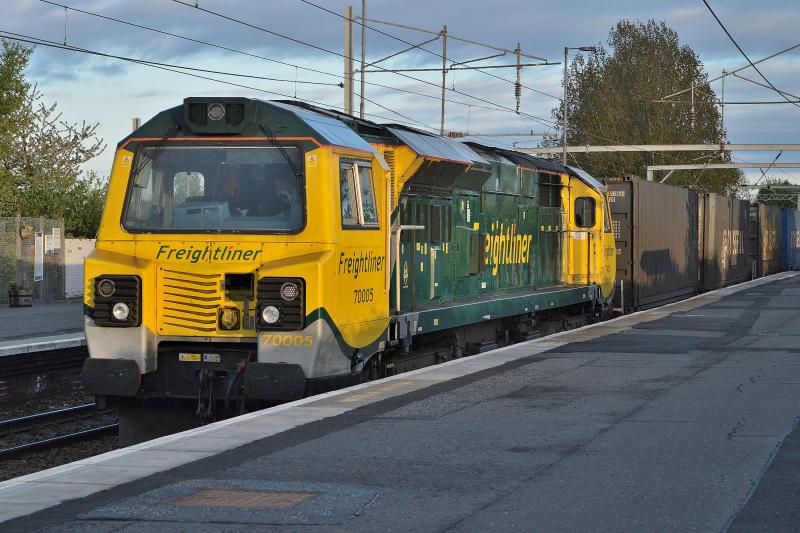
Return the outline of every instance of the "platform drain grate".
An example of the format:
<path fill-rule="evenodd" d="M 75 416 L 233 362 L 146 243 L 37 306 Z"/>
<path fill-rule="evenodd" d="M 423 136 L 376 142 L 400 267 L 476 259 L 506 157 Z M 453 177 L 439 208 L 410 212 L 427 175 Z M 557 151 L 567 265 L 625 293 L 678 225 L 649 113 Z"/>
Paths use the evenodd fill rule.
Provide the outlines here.
<path fill-rule="evenodd" d="M 320 494 L 316 492 L 289 492 L 267 491 L 254 491 L 206 488 L 175 501 L 174 504 L 180 506 L 229 508 L 278 509 L 291 508 Z"/>

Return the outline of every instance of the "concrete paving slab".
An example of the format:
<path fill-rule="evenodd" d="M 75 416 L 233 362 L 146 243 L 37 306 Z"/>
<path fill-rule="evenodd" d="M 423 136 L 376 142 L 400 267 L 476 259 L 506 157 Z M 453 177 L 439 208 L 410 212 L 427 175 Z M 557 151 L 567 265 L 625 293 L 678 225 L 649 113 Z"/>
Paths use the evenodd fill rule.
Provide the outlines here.
<path fill-rule="evenodd" d="M 773 308 L 793 309 L 796 308 L 797 300 L 797 296 L 778 295 L 776 296 L 771 296 L 767 305 L 768 307 Z"/>
<path fill-rule="evenodd" d="M 636 327 L 627 332 L 627 334 L 634 335 L 652 336 L 652 335 L 676 337 L 716 338 L 723 337 L 726 333 L 723 331 L 704 331 L 690 330 L 666 329 L 650 327 Z"/>
<path fill-rule="evenodd" d="M 111 466 L 120 467 L 150 467 L 155 468 L 159 471 L 163 471 L 186 463 L 187 459 L 191 461 L 200 460 L 213 454 L 215 452 L 195 452 L 184 450 L 174 451 L 152 450 L 137 450 L 136 452 L 100 460 L 90 464 L 107 467 Z"/>
<path fill-rule="evenodd" d="M 149 446 L 147 450 L 170 451 L 211 452 L 217 452 L 225 450 L 229 450 L 256 440 L 257 436 L 241 436 L 238 438 L 202 435 L 203 436 L 194 436 L 184 439 Z"/>
<path fill-rule="evenodd" d="M 648 322 L 635 326 L 636 329 L 640 329 L 659 330 L 652 333 L 655 335 L 663 335 L 660 330 L 677 330 L 689 332 L 726 332 L 731 326 L 731 320 L 727 317 L 721 317 L 715 314 L 696 314 L 679 316 L 674 315 L 663 318 L 656 322 Z"/>
<path fill-rule="evenodd" d="M 162 471 L 163 467 L 159 465 L 148 466 L 140 465 L 111 465 L 100 463 L 96 463 L 82 466 L 66 473 L 60 473 L 39 478 L 37 482 L 54 483 L 110 485 L 115 485 L 147 476 Z"/>
<path fill-rule="evenodd" d="M 46 482 L 29 482 L 9 490 L 0 491 L 0 502 L 11 504 L 30 504 L 32 501 L 45 507 L 52 506 L 66 500 L 83 497 L 106 489 L 110 486 L 106 484 L 78 483 Z M 7 519 L 3 515 L 2 519 Z"/>
<path fill-rule="evenodd" d="M 748 308 L 752 306 L 755 300 L 751 299 L 742 298 L 735 300 L 723 300 L 707 307 L 704 309 L 718 311 L 721 313 L 735 312 L 733 310 L 741 308 Z M 725 316 L 724 314 L 719 316 Z M 734 314 L 729 316 L 735 316 Z"/>
<path fill-rule="evenodd" d="M 10 520 L 15 518 L 29 515 L 52 506 L 52 502 L 48 501 L 32 503 L 28 502 L 13 502 L 11 503 L 0 501 L 0 516 L 2 516 L 4 520 Z"/>
<path fill-rule="evenodd" d="M 780 334 L 774 334 L 770 335 L 763 335 L 751 340 L 747 346 L 754 349 L 777 350 L 783 350 L 800 355 L 800 337 L 793 335 L 789 336 Z"/>
<path fill-rule="evenodd" d="M 700 352 L 693 352 L 682 354 L 650 354 L 638 352 L 640 353 L 618 354 L 606 354 L 591 361 L 588 366 L 619 367 L 631 368 L 642 367 L 658 367 L 680 369 L 693 366 L 700 363 L 704 359 L 704 354 Z"/>

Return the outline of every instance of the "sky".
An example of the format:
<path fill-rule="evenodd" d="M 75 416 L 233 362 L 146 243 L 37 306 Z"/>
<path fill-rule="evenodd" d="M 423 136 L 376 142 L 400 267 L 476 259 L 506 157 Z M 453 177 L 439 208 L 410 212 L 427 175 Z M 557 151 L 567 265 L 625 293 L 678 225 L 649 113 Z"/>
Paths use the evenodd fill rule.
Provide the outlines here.
<path fill-rule="evenodd" d="M 185 97 L 218 95 L 302 99 L 339 109 L 343 104 L 342 76 L 343 12 L 348 2 L 359 15 L 362 1 L 311 0 L 316 6 L 300 0 L 0 0 L 3 6 L 0 30 L 112 55 L 199 69 L 247 75 L 251 78 L 192 71 L 208 80 L 112 58 L 37 46 L 25 76 L 39 87 L 46 102 L 56 102 L 66 121 L 98 123 L 97 133 L 108 145 L 102 154 L 86 164 L 84 168 L 108 176 L 116 143 L 129 133 L 133 116 L 146 120 L 160 111 L 180 104 Z M 367 18 L 437 31 L 447 24 L 448 34 L 513 50 L 519 42 L 522 52 L 560 64 L 564 48 L 603 44 L 618 20 L 663 20 L 698 54 L 711 78 L 748 64 L 700 0 L 577 0 L 569 2 L 510 0 L 479 1 L 473 0 L 367 0 Z M 515 107 L 512 69 L 488 70 L 506 81 L 473 70 L 448 73 L 445 130 L 476 134 L 520 132 L 553 133 L 551 112 L 561 94 L 562 64 L 523 68 L 520 115 L 507 111 Z M 709 0 L 712 9 L 753 62 L 799 43 L 800 6 L 795 0 Z M 381 122 L 397 122 L 439 130 L 441 72 L 417 72 L 401 75 L 379 72 L 366 74 L 365 107 L 367 118 Z M 797 143 L 800 135 L 800 107 L 788 104 L 725 106 L 725 126 L 731 143 Z M 433 37 L 427 34 L 370 21 L 366 36 L 366 61 L 375 61 Z M 800 52 L 798 48 L 757 65 L 775 87 L 800 96 Z M 776 92 L 730 76 L 725 81 L 725 101 L 781 101 Z M 385 68 L 440 68 L 442 59 L 433 53 L 416 50 L 379 63 Z M 490 55 L 496 51 L 449 39 L 448 56 L 462 62 Z M 771 162 L 778 152 L 734 152 L 736 162 Z M 767 175 L 800 183 L 800 169 L 772 169 Z M 185 37 L 180 38 L 81 13 L 78 9 Z M 513 54 L 475 64 L 511 64 Z M 779 162 L 800 162 L 800 153 L 785 152 Z M 541 136 L 514 138 L 534 147 Z M 752 80 L 761 80 L 752 68 L 739 73 Z M 745 170 L 748 180 L 760 178 L 761 170 Z M 360 55 L 360 29 L 356 27 L 355 54 Z M 441 40 L 424 47 L 441 54 Z M 711 86 L 720 95 L 720 81 Z"/>

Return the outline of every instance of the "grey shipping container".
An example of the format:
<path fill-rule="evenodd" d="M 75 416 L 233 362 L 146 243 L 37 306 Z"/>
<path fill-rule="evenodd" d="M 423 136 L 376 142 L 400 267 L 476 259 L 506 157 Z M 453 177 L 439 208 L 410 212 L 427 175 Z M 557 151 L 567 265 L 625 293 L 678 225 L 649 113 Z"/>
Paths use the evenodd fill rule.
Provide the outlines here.
<path fill-rule="evenodd" d="M 700 291 L 708 291 L 750 280 L 750 264 L 748 250 L 749 239 L 748 218 L 749 202 L 719 195 L 715 193 L 699 193 L 698 236 L 698 252 L 700 260 L 698 272 L 698 287 Z"/>
<path fill-rule="evenodd" d="M 751 277 L 759 277 L 781 272 L 783 258 L 781 237 L 782 221 L 782 211 L 780 207 L 758 203 L 750 206 L 750 271 Z"/>
<path fill-rule="evenodd" d="M 698 195 L 694 190 L 655 183 L 634 177 L 607 179 L 612 220 L 617 249 L 617 281 L 623 283 L 615 292 L 615 308 L 624 305 L 625 312 L 652 307 L 691 296 L 696 292 L 697 279 L 698 221 Z M 624 292 L 624 302 L 619 301 Z"/>

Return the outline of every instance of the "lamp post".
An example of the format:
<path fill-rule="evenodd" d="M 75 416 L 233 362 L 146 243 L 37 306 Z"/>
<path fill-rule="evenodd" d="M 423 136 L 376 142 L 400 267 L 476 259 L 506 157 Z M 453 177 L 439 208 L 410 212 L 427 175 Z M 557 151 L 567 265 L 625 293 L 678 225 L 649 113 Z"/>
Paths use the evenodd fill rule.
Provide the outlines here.
<path fill-rule="evenodd" d="M 578 50 L 586 52 L 596 52 L 598 48 L 594 47 L 585 46 L 583 47 L 564 47 L 564 63 L 563 86 L 563 132 L 562 147 L 563 165 L 567 166 L 567 136 L 568 114 L 568 106 L 567 102 L 568 94 L 568 68 L 567 63 L 569 50 Z"/>

